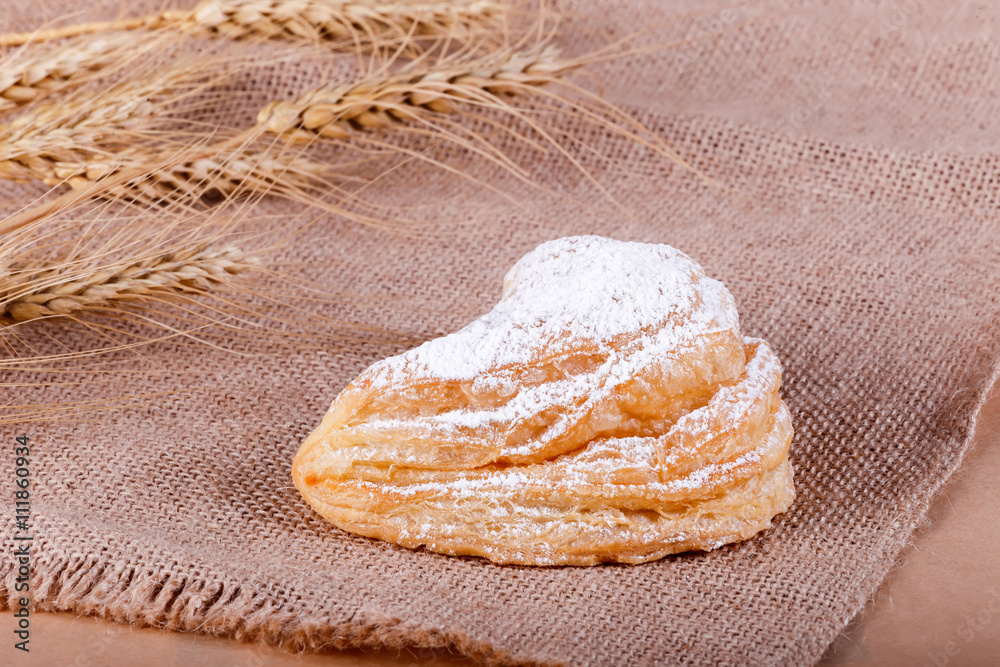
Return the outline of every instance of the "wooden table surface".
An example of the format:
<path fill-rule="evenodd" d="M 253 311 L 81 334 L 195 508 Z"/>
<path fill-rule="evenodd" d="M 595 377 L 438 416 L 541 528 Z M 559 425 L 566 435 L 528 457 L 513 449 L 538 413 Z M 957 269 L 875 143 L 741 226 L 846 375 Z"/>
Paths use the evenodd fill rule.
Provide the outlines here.
<path fill-rule="evenodd" d="M 820 665 L 897 665 L 933 667 L 1000 664 L 1000 478 L 1000 390 L 984 409 L 974 446 L 960 469 L 932 504 L 927 524 L 920 529 L 870 604 L 830 648 Z M 373 667 L 379 665 L 467 665 L 472 663 L 446 653 L 347 652 L 294 655 L 275 648 L 194 634 L 134 627 L 71 614 L 32 614 L 30 654 L 14 650 L 13 619 L 9 611 L 0 612 L 0 665 L 139 666 L 143 667 L 209 665 L 260 667 L 304 667 L 322 665 L 337 667 Z"/>

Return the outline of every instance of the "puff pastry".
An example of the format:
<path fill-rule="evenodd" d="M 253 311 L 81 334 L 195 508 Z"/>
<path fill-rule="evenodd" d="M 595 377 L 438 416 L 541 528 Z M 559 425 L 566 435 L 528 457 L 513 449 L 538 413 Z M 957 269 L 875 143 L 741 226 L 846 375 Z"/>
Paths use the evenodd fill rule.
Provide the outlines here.
<path fill-rule="evenodd" d="M 342 391 L 317 429 L 305 440 L 293 462 L 293 480 L 305 499 L 334 525 L 354 533 L 446 554 L 482 556 L 498 563 L 530 565 L 591 565 L 602 562 L 640 563 L 685 550 L 708 550 L 749 537 L 768 527 L 772 518 L 789 507 L 794 495 L 788 451 L 793 432 L 789 413 L 779 396 L 781 365 L 766 342 L 741 335 L 736 306 L 728 290 L 688 257 L 670 246 L 616 241 L 599 237 L 572 237 L 545 243 L 518 261 L 504 279 L 502 298 L 493 310 L 459 331 L 372 365 Z"/>

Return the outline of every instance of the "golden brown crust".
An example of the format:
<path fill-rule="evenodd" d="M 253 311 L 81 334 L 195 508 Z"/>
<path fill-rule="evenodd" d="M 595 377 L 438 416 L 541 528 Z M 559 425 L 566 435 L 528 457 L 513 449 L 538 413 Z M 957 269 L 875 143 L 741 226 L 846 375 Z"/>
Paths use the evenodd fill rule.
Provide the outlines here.
<path fill-rule="evenodd" d="M 465 330 L 371 367 L 341 393 L 321 425 L 304 443 L 293 462 L 293 480 L 306 499 L 328 520 L 350 532 L 447 554 L 483 556 L 495 562 L 528 565 L 591 565 L 603 562 L 637 563 L 692 549 L 710 549 L 747 538 L 768 527 L 773 516 L 788 508 L 794 497 L 788 451 L 793 432 L 788 411 L 779 397 L 780 364 L 765 342 L 740 336 L 733 302 L 720 284 L 703 277 L 698 266 L 670 247 L 608 242 L 591 237 L 543 246 L 514 266 L 529 277 L 505 286 L 506 311 L 501 306 Z M 588 270 L 611 252 L 626 267 L 607 269 L 647 301 L 634 306 L 643 317 L 621 324 L 589 323 L 592 304 L 568 314 L 550 308 L 547 319 L 534 317 L 517 299 L 535 304 L 532 287 L 559 292 L 537 266 L 573 281 L 577 266 Z M 493 355 L 505 362 L 476 366 L 485 340 L 518 340 L 527 322 L 542 322 L 520 347 Z M 572 324 L 558 341 L 545 326 L 561 317 Z M 648 278 L 650 269 L 678 275 Z"/>

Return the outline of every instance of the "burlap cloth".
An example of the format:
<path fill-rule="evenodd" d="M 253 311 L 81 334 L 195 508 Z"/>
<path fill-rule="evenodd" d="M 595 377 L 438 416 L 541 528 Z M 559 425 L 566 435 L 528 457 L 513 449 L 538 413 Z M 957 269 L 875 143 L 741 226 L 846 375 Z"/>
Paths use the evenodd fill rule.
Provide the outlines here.
<path fill-rule="evenodd" d="M 370 362 L 401 349 L 398 344 L 327 342 L 322 349 L 243 356 L 194 345 L 159 349 L 160 372 L 93 386 L 51 387 L 39 393 L 4 386 L 4 403 L 79 400 L 97 393 L 170 391 L 197 368 L 199 390 L 85 421 L 3 428 L 7 440 L 26 432 L 33 441 L 33 604 L 37 609 L 68 610 L 140 623 L 315 649 L 352 646 L 447 647 L 488 661 L 590 664 L 804 664 L 813 662 L 876 589 L 924 514 L 929 500 L 960 462 L 1000 351 L 997 337 L 1000 254 L 998 118 L 1000 43 L 987 4 L 914 0 L 862 9 L 849 2 L 785 2 L 704 9 L 694 2 L 579 2 L 569 8 L 597 20 L 569 46 L 579 51 L 651 26 L 641 45 L 713 33 L 713 37 L 599 66 L 605 95 L 659 131 L 729 189 L 719 189 L 621 139 L 593 138 L 615 162 L 587 165 L 633 215 L 612 212 L 592 184 L 557 158 L 532 156 L 540 182 L 576 200 L 560 199 L 509 183 L 524 206 L 483 194 L 442 200 L 441 216 L 475 224 L 456 238 L 417 241 L 330 218 L 271 261 L 297 268 L 317 282 L 371 297 L 367 307 L 329 308 L 330 315 L 364 320 L 421 339 L 455 329 L 492 306 L 508 265 L 543 240 L 579 232 L 670 244 L 684 250 L 729 287 L 739 304 L 745 333 L 768 339 L 784 362 L 784 395 L 794 417 L 797 501 L 771 530 L 743 544 L 637 566 L 531 569 L 412 551 L 345 534 L 322 521 L 300 498 L 288 476 L 291 457 L 340 389 Z M 405 205 L 461 185 L 410 179 L 395 180 L 378 195 Z M 7 27 L 35 26 L 45 12 L 25 0 L 5 8 Z M 15 597 L 11 558 L 3 558 L 4 601 Z M 14 471 L 7 441 L 2 470 Z"/>

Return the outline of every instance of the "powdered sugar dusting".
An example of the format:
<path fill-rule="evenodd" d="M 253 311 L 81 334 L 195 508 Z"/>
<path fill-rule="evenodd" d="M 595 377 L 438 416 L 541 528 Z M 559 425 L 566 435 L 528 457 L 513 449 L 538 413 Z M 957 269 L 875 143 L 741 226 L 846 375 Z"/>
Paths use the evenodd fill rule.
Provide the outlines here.
<path fill-rule="evenodd" d="M 595 236 L 561 238 L 543 244 L 517 261 L 504 278 L 503 297 L 493 310 L 456 333 L 430 341 L 414 349 L 373 366 L 366 375 L 374 387 L 389 385 L 403 374 L 442 379 L 469 380 L 510 365 L 531 363 L 538 358 L 558 354 L 583 340 L 603 344 L 611 340 L 659 328 L 657 346 L 662 350 L 676 349 L 695 336 L 724 329 L 738 330 L 738 317 L 734 301 L 722 284 L 705 276 L 701 268 L 685 254 L 667 245 L 622 242 Z"/>

